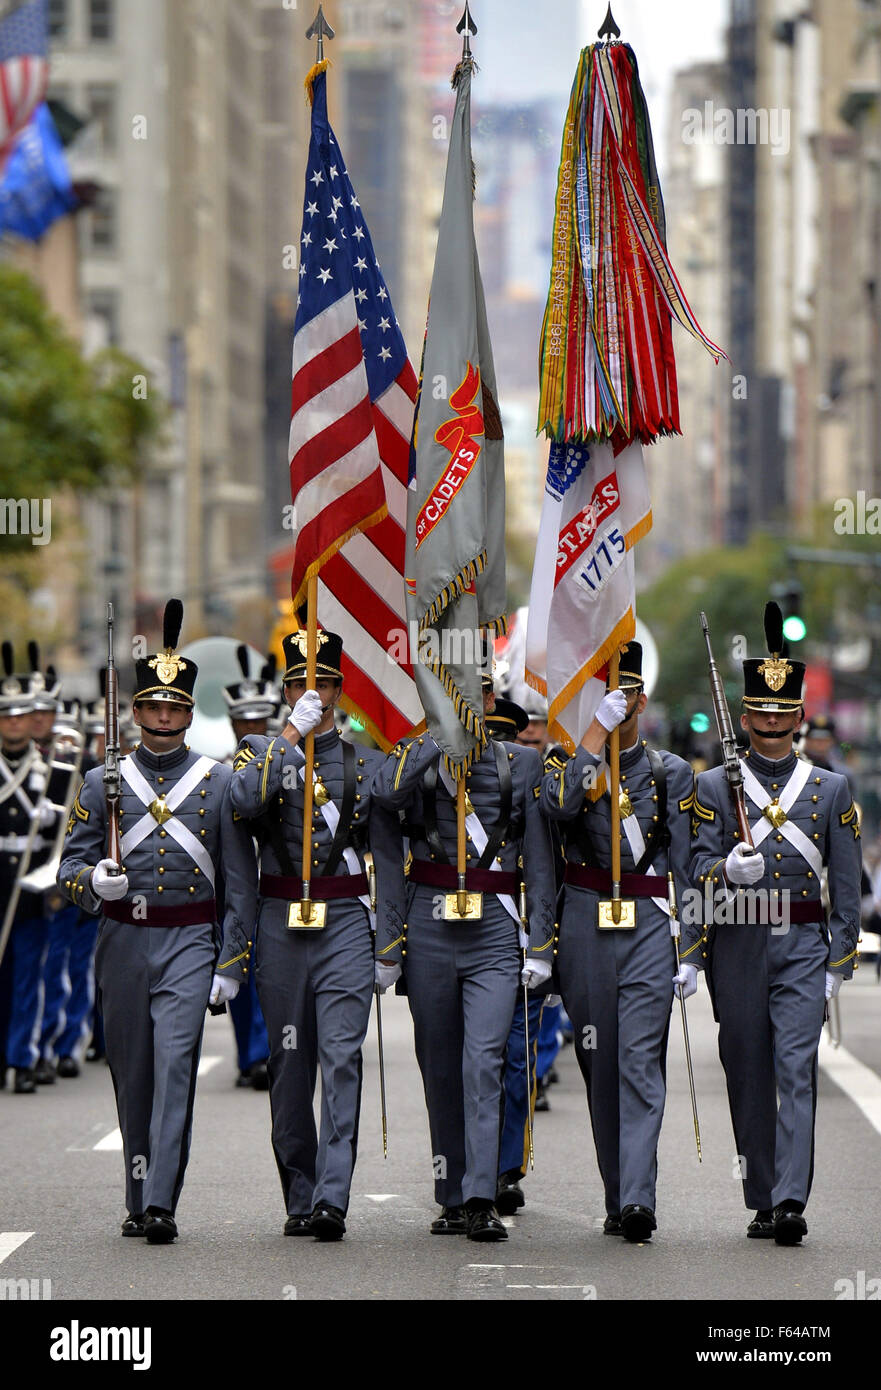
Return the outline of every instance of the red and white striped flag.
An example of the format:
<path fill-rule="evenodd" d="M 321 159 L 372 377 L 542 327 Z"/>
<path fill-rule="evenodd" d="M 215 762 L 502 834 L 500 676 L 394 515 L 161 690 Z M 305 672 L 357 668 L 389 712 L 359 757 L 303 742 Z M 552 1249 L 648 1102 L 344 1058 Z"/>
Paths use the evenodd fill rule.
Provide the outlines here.
<path fill-rule="evenodd" d="M 37 107 L 44 99 L 48 78 L 48 21 L 47 0 L 28 0 L 0 19 L 0 174 L 5 166 L 16 135 L 26 126 Z"/>
<path fill-rule="evenodd" d="M 292 571 L 292 595 L 295 609 L 304 601 L 309 575 L 319 575 L 317 621 L 343 638 L 343 705 L 360 720 L 380 745 L 386 749 L 423 718 L 409 661 L 403 580 L 409 448 L 417 383 L 360 208 L 327 117 L 325 70 L 321 68 L 306 79 L 312 94 L 312 121 L 300 255 L 300 290 L 295 324 L 289 459 L 297 532 Z"/>

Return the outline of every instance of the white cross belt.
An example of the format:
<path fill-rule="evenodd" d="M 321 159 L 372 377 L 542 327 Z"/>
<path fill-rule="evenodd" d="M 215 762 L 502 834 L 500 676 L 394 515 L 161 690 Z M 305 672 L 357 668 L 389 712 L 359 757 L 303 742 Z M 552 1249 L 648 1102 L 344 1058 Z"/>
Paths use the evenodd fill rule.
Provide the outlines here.
<path fill-rule="evenodd" d="M 774 829 L 778 830 L 809 864 L 819 878 L 823 869 L 822 857 L 816 845 L 796 826 L 787 819 L 777 827 L 763 814 L 754 826 L 749 827 L 756 850 Z M 782 811 L 788 814 L 808 780 L 814 766 L 805 760 L 799 760 L 791 776 L 776 801 Z M 762 813 L 767 806 L 772 806 L 772 799 L 745 762 L 741 760 L 745 792 Z"/>
<path fill-rule="evenodd" d="M 162 822 L 162 829 L 166 830 L 196 863 L 213 888 L 215 880 L 214 864 L 203 844 L 191 831 L 172 815 Z M 168 810 L 174 811 L 185 801 L 209 769 L 215 766 L 215 759 L 202 755 L 163 799 Z M 120 772 L 123 779 L 137 798 L 147 808 L 157 799 L 155 790 L 138 769 L 131 756 L 127 755 L 119 761 Z M 149 809 L 124 835 L 121 842 L 121 853 L 124 860 L 130 852 L 159 827 L 159 823 Z"/>

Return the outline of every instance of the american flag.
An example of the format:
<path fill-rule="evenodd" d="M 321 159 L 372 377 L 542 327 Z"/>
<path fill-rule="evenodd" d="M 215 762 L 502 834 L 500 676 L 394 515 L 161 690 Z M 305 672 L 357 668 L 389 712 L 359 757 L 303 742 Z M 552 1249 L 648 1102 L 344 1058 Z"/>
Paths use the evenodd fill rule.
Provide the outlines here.
<path fill-rule="evenodd" d="M 297 532 L 292 577 L 294 608 L 302 602 L 309 574 L 319 572 L 317 621 L 343 637 L 343 701 L 384 748 L 389 746 L 423 718 L 408 658 L 403 580 L 409 446 L 417 384 L 362 212 L 327 117 L 325 71 L 320 71 L 312 82 L 312 124 L 300 249 L 299 290 L 293 349 L 292 411 L 289 454 Z"/>
<path fill-rule="evenodd" d="M 28 0 L 0 19 L 0 172 L 4 167 L 17 133 L 25 127 L 45 94 L 48 78 L 48 0 Z"/>

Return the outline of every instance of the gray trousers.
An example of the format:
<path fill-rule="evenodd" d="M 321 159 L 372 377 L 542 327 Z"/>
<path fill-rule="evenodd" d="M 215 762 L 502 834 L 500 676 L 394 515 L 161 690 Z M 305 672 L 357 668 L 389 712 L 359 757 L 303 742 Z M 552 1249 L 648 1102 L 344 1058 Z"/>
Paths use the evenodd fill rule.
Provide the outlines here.
<path fill-rule="evenodd" d="M 420 884 L 408 917 L 406 976 L 409 1002 L 414 1024 L 416 1053 L 422 1076 L 429 1118 L 437 1203 L 457 1207 L 472 1197 L 495 1200 L 501 1123 L 503 1063 L 516 1003 L 520 964 L 516 924 L 493 897 L 484 894 L 484 920 L 466 924 L 433 920 L 432 903 L 437 893 Z"/>
<path fill-rule="evenodd" d="M 278 904 L 270 901 L 260 917 L 256 941 L 256 979 L 258 995 L 270 1042 L 269 1072 L 273 1146 L 288 1215 L 308 1215 L 320 1201 L 346 1212 L 356 1157 L 362 1074 L 361 1048 L 367 1029 L 373 992 L 373 942 L 366 910 L 357 900 L 336 900 L 328 904 L 326 927 L 317 931 L 288 931 L 279 919 Z M 316 1133 L 313 1105 L 317 1068 L 320 1064 L 322 1081 L 320 1137 Z"/>
<path fill-rule="evenodd" d="M 719 1051 L 725 1073 L 745 1203 L 749 1209 L 768 1210 L 787 1199 L 807 1203 L 813 1175 L 814 1131 L 817 1090 L 817 1051 L 823 1024 L 825 965 L 829 950 L 824 928 L 814 924 L 792 925 L 786 933 L 775 934 L 769 926 L 721 924 L 712 928 L 708 981 L 719 1027 Z"/>
<path fill-rule="evenodd" d="M 597 893 L 567 884 L 560 928 L 557 964 L 563 1000 L 573 1025 L 576 1055 L 584 1078 L 599 1168 L 604 1185 L 607 1213 L 616 1215 L 629 1203 L 656 1208 L 657 1148 L 666 1097 L 665 1066 L 676 957 L 667 917 L 648 899 L 637 899 L 637 924 L 634 930 L 597 930 Z M 665 892 L 665 880 L 659 879 L 660 892 Z"/>
<path fill-rule="evenodd" d="M 103 1014 L 107 1057 L 115 1090 L 126 1172 L 126 1203 L 130 1213 L 143 1213 L 149 1205 L 175 1212 L 189 1155 L 196 1076 L 215 957 L 214 924 L 167 928 L 138 926 L 102 919 L 95 960 L 96 980 Z"/>

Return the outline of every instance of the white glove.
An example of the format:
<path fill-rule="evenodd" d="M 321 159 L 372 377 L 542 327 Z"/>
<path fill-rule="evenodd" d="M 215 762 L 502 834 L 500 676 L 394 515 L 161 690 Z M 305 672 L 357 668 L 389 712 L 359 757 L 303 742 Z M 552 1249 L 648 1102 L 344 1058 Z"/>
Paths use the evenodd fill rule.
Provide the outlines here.
<path fill-rule="evenodd" d="M 698 985 L 697 979 L 698 973 L 697 968 L 688 963 L 681 963 L 679 973 L 673 977 L 676 995 L 684 1000 L 696 993 Z"/>
<path fill-rule="evenodd" d="M 763 856 L 754 849 L 743 842 L 738 842 L 729 854 L 725 862 L 725 874 L 730 884 L 753 885 L 765 876 L 765 864 Z"/>
<path fill-rule="evenodd" d="M 290 717 L 290 721 L 298 731 L 303 738 L 321 722 L 325 712 L 320 696 L 316 690 L 307 690 L 296 703 Z"/>
<path fill-rule="evenodd" d="M 402 969 L 400 964 L 393 962 L 386 963 L 375 961 L 375 984 L 382 994 L 401 977 Z"/>
<path fill-rule="evenodd" d="M 209 1003 L 215 1005 L 222 1003 L 228 1003 L 235 999 L 239 990 L 239 982 L 215 972 L 213 976 L 211 990 L 209 996 Z"/>
<path fill-rule="evenodd" d="M 520 981 L 527 989 L 534 989 L 549 980 L 552 972 L 552 968 L 549 962 L 532 958 L 527 958 L 525 965 L 521 972 Z"/>
<path fill-rule="evenodd" d="M 627 701 L 625 693 L 618 688 L 606 694 L 597 709 L 595 717 L 609 733 L 625 719 Z"/>
<path fill-rule="evenodd" d="M 57 814 L 56 810 L 52 806 L 46 802 L 41 802 L 39 809 L 39 829 L 45 829 L 50 828 L 55 822 Z"/>
<path fill-rule="evenodd" d="M 825 976 L 825 998 L 828 1000 L 837 996 L 841 987 L 843 977 L 839 974 L 826 971 Z"/>
<path fill-rule="evenodd" d="M 123 873 L 111 873 L 119 868 L 115 861 L 106 858 L 99 861 L 93 870 L 91 876 L 91 885 L 95 894 L 103 900 L 110 901 L 117 900 L 125 897 L 129 891 L 127 875 Z"/>

